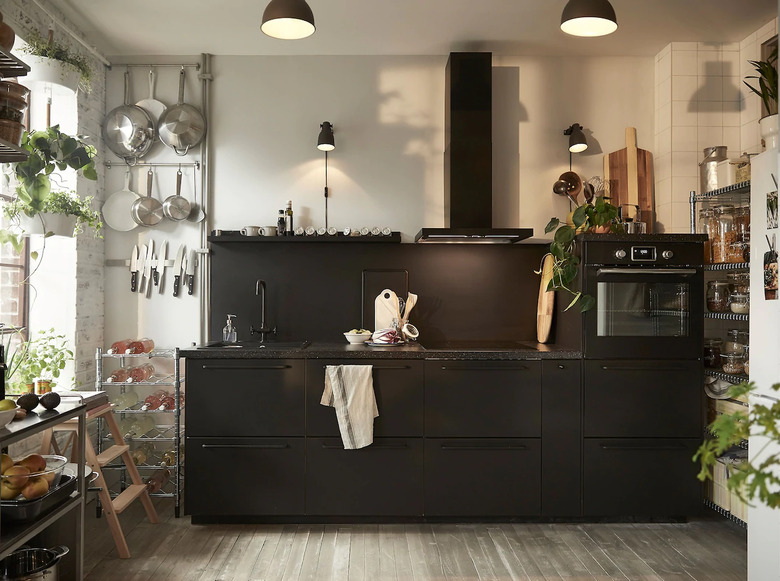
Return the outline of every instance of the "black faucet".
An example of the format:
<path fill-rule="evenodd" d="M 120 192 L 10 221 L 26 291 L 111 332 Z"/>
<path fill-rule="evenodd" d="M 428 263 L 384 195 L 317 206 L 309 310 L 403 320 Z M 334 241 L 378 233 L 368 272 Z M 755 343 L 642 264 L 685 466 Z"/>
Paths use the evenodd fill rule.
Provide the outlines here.
<path fill-rule="evenodd" d="M 255 286 L 255 295 L 260 296 L 261 304 L 261 319 L 259 328 L 255 328 L 254 326 L 250 326 L 250 334 L 253 335 L 257 332 L 260 336 L 260 343 L 264 342 L 267 334 L 270 333 L 276 334 L 276 328 L 272 329 L 268 328 L 266 324 L 266 284 L 264 280 L 258 279 Z"/>

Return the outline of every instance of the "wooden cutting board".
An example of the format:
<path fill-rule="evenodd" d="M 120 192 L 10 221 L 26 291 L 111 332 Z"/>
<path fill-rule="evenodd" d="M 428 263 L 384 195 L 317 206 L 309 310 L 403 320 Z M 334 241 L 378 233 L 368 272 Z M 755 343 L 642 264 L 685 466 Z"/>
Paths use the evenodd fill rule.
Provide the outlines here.
<path fill-rule="evenodd" d="M 553 256 L 548 254 L 543 261 L 541 278 L 537 309 L 537 342 L 544 343 L 548 341 L 552 324 L 555 293 L 554 291 L 547 291 L 548 283 L 552 280 L 553 270 Z"/>
<path fill-rule="evenodd" d="M 400 324 L 401 315 L 400 315 L 398 298 L 395 292 L 389 289 L 384 289 L 375 299 L 375 310 L 374 331 L 393 327 L 393 319 L 397 318 Z"/>
<path fill-rule="evenodd" d="M 638 205 L 641 211 L 641 220 L 647 224 L 647 232 L 652 233 L 655 219 L 654 202 L 654 182 L 652 153 L 646 150 L 637 148 L 636 128 L 629 126 L 626 130 L 626 148 L 617 151 L 604 156 L 604 177 L 611 204 L 619 207 L 623 204 Z M 629 215 L 636 220 L 635 210 L 631 208 Z"/>

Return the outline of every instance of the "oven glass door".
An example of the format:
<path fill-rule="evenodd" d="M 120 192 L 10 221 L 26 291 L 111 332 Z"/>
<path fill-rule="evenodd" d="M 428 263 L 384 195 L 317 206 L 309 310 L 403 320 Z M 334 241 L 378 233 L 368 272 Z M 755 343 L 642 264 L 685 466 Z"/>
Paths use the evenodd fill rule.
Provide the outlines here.
<path fill-rule="evenodd" d="M 703 278 L 701 270 L 693 268 L 656 268 L 588 267 L 587 292 L 595 297 L 595 306 L 585 314 L 585 341 L 586 357 L 647 358 L 651 357 L 692 358 L 700 357 L 703 328 Z"/>

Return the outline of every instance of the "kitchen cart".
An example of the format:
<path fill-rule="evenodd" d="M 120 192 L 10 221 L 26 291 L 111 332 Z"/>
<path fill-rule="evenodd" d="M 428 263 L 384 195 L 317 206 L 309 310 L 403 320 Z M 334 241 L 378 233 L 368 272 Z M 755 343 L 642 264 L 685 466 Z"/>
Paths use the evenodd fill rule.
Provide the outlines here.
<path fill-rule="evenodd" d="M 143 433 L 134 434 L 124 439 L 134 453 L 138 469 L 148 479 L 165 464 L 171 471 L 170 480 L 159 490 L 150 494 L 156 496 L 174 498 L 175 517 L 180 517 L 183 454 L 182 443 L 183 430 L 182 415 L 184 401 L 181 391 L 182 382 L 179 349 L 154 349 L 151 353 L 133 354 L 106 353 L 99 347 L 96 352 L 96 389 L 108 391 L 110 399 L 115 402 L 131 389 L 137 389 L 139 401 L 128 406 L 116 406 L 114 410 L 122 427 L 143 415 L 154 418 L 154 427 Z M 116 382 L 106 381 L 109 370 L 104 369 L 106 362 L 113 360 L 121 368 L 133 367 L 154 361 L 164 365 L 166 361 L 174 366 L 171 373 L 156 372 L 146 380 L 137 382 L 128 381 Z M 166 387 L 171 389 L 176 404 L 170 409 L 144 409 L 144 398 L 155 391 Z M 108 464 L 103 469 L 119 471 L 117 484 L 122 491 L 128 484 L 126 466 L 122 464 Z M 98 454 L 105 444 L 109 445 L 114 441 L 112 436 L 99 421 L 98 428 Z M 163 462 L 163 455 L 169 459 Z"/>

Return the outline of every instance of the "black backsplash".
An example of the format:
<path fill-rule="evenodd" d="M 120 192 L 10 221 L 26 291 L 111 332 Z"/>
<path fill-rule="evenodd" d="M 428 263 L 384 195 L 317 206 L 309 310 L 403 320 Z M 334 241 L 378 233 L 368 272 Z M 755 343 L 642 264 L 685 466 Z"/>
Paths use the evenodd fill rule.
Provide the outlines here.
<path fill-rule="evenodd" d="M 254 295 L 256 279 L 264 279 L 267 286 L 266 308 L 268 325 L 278 329 L 277 340 L 343 341 L 343 332 L 360 325 L 363 317 L 361 296 L 363 271 L 386 269 L 398 271 L 387 275 L 392 284 L 402 285 L 408 271 L 408 290 L 418 295 L 418 302 L 409 320 L 420 329 L 420 342 L 471 339 L 536 341 L 536 313 L 539 279 L 534 273 L 548 247 L 544 245 L 451 245 L 343 242 L 339 243 L 271 243 L 270 242 L 211 242 L 211 340 L 220 340 L 227 313 L 235 314 L 239 340 L 250 339 L 249 326 L 260 326 L 260 299 Z M 369 288 L 365 299 L 368 303 L 365 326 L 373 330 L 373 302 L 378 291 Z M 392 289 L 403 294 L 404 288 Z"/>

